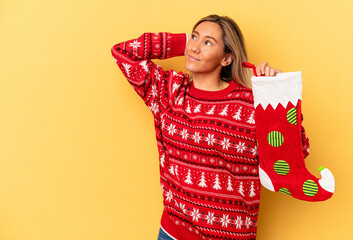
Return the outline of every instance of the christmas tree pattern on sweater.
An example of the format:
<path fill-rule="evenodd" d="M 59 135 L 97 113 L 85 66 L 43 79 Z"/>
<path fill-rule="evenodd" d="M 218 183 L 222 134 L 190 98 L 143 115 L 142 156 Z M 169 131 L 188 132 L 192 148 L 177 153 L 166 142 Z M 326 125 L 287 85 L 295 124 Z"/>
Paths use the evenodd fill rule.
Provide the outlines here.
<path fill-rule="evenodd" d="M 138 38 L 119 43 L 113 46 L 111 51 L 116 63 L 128 81 L 150 110 L 154 118 L 157 145 L 159 153 L 160 179 L 164 208 L 161 224 L 164 229 L 175 238 L 184 240 L 213 239 L 256 239 L 261 184 L 259 176 L 259 165 L 255 131 L 255 111 L 252 90 L 231 81 L 228 87 L 220 91 L 205 91 L 195 88 L 188 74 L 172 70 L 165 70 L 160 66 L 152 62 L 151 59 L 163 59 L 184 55 L 187 38 L 187 34 L 162 33 L 144 33 Z M 309 155 L 309 145 L 308 138 L 304 137 L 302 154 Z M 304 128 L 301 133 L 305 135 Z"/>

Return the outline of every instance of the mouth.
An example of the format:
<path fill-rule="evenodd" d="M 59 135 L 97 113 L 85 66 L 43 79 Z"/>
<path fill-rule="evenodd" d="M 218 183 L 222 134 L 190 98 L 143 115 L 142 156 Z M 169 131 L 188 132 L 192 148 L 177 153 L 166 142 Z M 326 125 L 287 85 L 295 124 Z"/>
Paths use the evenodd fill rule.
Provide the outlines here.
<path fill-rule="evenodd" d="M 189 54 L 188 55 L 189 59 L 192 61 L 200 61 L 200 59 L 196 58 Z"/>

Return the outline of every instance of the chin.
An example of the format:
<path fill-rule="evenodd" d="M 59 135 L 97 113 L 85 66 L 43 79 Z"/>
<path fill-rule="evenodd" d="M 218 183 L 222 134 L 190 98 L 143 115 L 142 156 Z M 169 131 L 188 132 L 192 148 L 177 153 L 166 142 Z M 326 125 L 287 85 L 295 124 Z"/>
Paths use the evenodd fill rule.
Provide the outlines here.
<path fill-rule="evenodd" d="M 185 63 L 185 67 L 188 71 L 193 72 L 200 72 L 200 69 L 196 67 L 191 64 Z"/>

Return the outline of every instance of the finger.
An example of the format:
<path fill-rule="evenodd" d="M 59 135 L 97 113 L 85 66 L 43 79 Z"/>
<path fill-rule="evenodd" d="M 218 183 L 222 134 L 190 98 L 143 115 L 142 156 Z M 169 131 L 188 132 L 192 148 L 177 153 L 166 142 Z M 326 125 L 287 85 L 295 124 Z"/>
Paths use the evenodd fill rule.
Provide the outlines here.
<path fill-rule="evenodd" d="M 259 77 L 261 74 L 261 72 L 260 65 L 257 65 L 256 68 L 256 72 Z"/>
<path fill-rule="evenodd" d="M 275 74 L 275 69 L 271 68 L 270 71 L 270 76 L 274 76 Z"/>
<path fill-rule="evenodd" d="M 265 68 L 265 76 L 269 76 L 270 74 L 270 68 L 271 67 L 267 66 Z"/>
<path fill-rule="evenodd" d="M 265 71 L 267 70 L 265 70 L 268 65 L 269 67 L 269 64 L 265 61 L 263 61 L 260 66 L 261 74 L 267 73 Z"/>
<path fill-rule="evenodd" d="M 274 69 L 274 74 L 277 75 L 277 73 L 282 73 L 282 71 L 278 69 Z"/>

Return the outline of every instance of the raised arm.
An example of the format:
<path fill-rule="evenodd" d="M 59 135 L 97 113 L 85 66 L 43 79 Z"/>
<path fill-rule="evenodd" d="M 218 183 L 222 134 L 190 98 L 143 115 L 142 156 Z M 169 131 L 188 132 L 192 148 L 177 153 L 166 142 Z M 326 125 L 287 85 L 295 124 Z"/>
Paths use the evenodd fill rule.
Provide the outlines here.
<path fill-rule="evenodd" d="M 158 110 L 157 103 L 160 97 L 160 90 L 162 83 L 166 79 L 165 72 L 162 67 L 152 62 L 151 59 L 165 59 L 177 56 L 183 56 L 185 53 L 185 47 L 189 36 L 185 33 L 177 33 L 175 34 L 166 32 L 152 33 L 147 32 L 142 34 L 140 37 L 115 44 L 111 49 L 111 53 L 115 61 L 122 72 L 134 89 L 144 101 L 147 106 L 156 114 Z"/>

